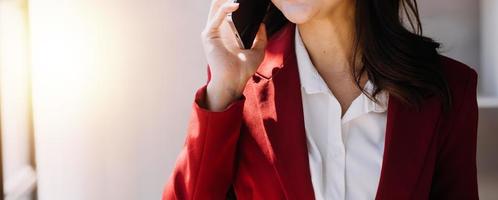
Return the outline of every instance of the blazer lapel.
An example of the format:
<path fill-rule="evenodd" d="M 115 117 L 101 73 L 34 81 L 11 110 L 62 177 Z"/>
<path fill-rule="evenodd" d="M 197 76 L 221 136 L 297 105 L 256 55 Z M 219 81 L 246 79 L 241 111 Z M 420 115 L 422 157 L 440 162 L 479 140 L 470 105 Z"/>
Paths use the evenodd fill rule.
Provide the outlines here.
<path fill-rule="evenodd" d="M 429 151 L 434 145 L 435 140 L 434 137 L 437 132 L 441 109 L 440 101 L 433 96 L 428 98 L 422 105 L 421 111 L 417 111 L 404 105 L 396 98 L 390 95 L 389 100 L 386 133 L 386 139 L 380 180 L 378 189 L 376 199 L 411 199 L 412 192 L 416 187 L 424 166 L 428 154 L 436 151 Z"/>
<path fill-rule="evenodd" d="M 259 141 L 259 143 L 269 148 L 265 150 L 269 156 L 284 192 L 286 199 L 314 199 L 314 195 L 309 168 L 308 154 L 304 124 L 299 77 L 293 44 L 294 34 L 294 23 L 288 23 L 277 33 L 272 38 L 268 43 L 264 59 L 257 72 L 258 80 L 253 89 L 258 98 L 259 112 L 263 121 L 266 137 L 259 135 L 259 139 L 263 138 L 267 141 Z"/>

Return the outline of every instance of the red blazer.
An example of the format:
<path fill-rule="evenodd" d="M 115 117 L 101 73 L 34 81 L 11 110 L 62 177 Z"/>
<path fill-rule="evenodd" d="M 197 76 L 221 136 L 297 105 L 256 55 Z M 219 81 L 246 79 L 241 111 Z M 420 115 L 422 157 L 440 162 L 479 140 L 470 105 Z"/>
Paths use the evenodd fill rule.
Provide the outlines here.
<path fill-rule="evenodd" d="M 219 112 L 212 112 L 199 106 L 199 102 L 204 100 L 207 83 L 196 92 L 192 113 L 183 150 L 176 161 L 176 165 L 165 187 L 162 199 L 226 199 L 228 191 L 235 192 L 237 199 L 256 199 L 275 200 L 279 199 L 300 200 L 315 199 L 310 174 L 300 89 L 300 82 L 294 50 L 294 24 L 290 23 L 269 39 L 264 60 L 253 77 L 249 80 L 241 98 L 229 105 L 226 110 Z M 440 100 L 434 97 L 426 99 L 420 112 L 405 106 L 393 96 L 389 96 L 385 147 L 379 185 L 375 199 L 403 200 L 408 199 L 478 199 L 476 168 L 476 147 L 478 112 L 476 97 L 477 73 L 468 66 L 446 57 L 441 56 L 441 64 L 450 87 L 454 104 L 450 113 L 446 116 L 441 109 Z M 208 83 L 211 76 L 208 69 Z"/>

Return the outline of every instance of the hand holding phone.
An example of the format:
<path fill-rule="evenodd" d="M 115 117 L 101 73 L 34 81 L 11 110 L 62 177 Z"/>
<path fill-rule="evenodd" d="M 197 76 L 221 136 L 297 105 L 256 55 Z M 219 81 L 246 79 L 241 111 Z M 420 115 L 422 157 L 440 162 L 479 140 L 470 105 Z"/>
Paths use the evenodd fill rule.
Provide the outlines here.
<path fill-rule="evenodd" d="M 264 24 L 260 23 L 251 48 L 249 49 L 241 49 L 237 43 L 234 35 L 227 21 L 227 15 L 239 9 L 241 5 L 228 0 L 212 0 L 211 6 L 206 25 L 201 34 L 202 44 L 211 74 L 207 88 L 206 99 L 204 104 L 207 109 L 214 111 L 220 111 L 227 107 L 232 102 L 241 96 L 247 82 L 252 77 L 263 60 L 267 43 L 266 30 Z"/>

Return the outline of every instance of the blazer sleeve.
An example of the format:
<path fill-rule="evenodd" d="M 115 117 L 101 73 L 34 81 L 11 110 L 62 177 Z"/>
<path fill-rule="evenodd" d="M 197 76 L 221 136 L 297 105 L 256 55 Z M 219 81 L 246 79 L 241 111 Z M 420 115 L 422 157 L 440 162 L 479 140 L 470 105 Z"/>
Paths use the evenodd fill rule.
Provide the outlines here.
<path fill-rule="evenodd" d="M 456 96 L 461 99 L 461 104 L 454 114 L 453 121 L 450 122 L 453 126 L 447 134 L 441 147 L 436 164 L 431 191 L 431 199 L 443 200 L 458 199 L 473 200 L 478 199 L 478 189 L 477 180 L 476 159 L 477 137 L 478 111 L 477 98 L 477 80 L 478 76 L 475 70 L 471 69 L 467 83 L 462 96 Z"/>
<path fill-rule="evenodd" d="M 164 188 L 162 199 L 167 200 L 206 199 L 225 199 L 232 182 L 234 172 L 236 147 L 239 136 L 242 119 L 243 106 L 245 102 L 245 96 L 243 95 L 237 100 L 231 103 L 225 110 L 218 112 L 209 111 L 201 106 L 205 100 L 207 83 L 209 83 L 210 77 L 210 71 L 208 65 L 208 80 L 206 84 L 197 90 L 192 107 L 192 111 L 183 148 L 180 154 L 177 158 L 173 171 Z"/>

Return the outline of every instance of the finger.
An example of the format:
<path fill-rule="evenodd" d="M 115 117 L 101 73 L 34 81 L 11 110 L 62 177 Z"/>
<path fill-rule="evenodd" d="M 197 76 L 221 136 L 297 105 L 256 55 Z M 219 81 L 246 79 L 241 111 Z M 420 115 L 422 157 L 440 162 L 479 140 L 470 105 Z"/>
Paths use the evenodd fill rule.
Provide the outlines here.
<path fill-rule="evenodd" d="M 222 5 L 228 1 L 232 1 L 230 0 L 212 0 L 211 3 L 209 12 L 207 21 L 209 22 L 214 16 L 217 10 L 219 10 L 219 9 Z"/>
<path fill-rule="evenodd" d="M 210 32 L 212 32 L 217 30 L 220 26 L 228 14 L 238 9 L 239 4 L 237 3 L 228 2 L 228 3 L 222 5 L 213 18 L 209 23 L 208 21 L 208 26 L 205 28 Z"/>
<path fill-rule="evenodd" d="M 264 23 L 261 23 L 259 27 L 259 29 L 252 46 L 252 48 L 257 49 L 263 49 L 266 47 L 267 41 L 267 35 L 266 28 Z"/>

